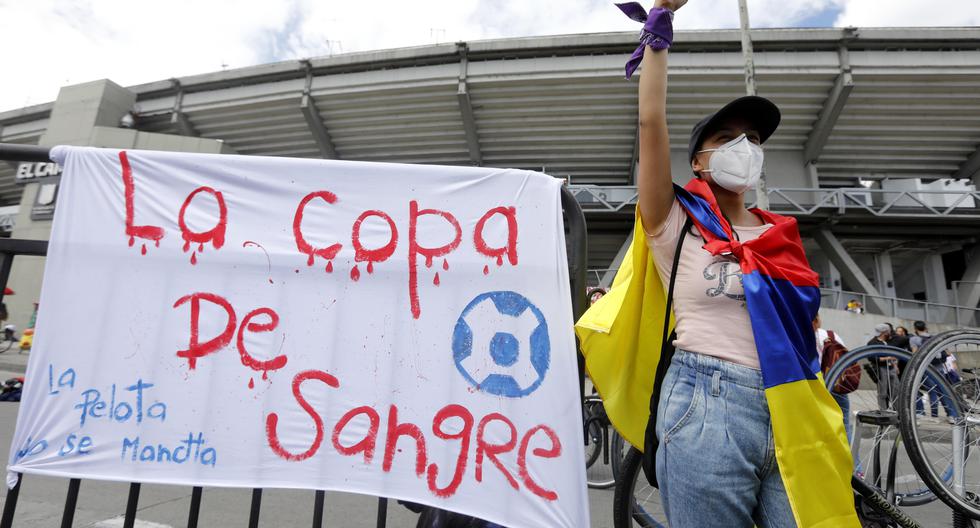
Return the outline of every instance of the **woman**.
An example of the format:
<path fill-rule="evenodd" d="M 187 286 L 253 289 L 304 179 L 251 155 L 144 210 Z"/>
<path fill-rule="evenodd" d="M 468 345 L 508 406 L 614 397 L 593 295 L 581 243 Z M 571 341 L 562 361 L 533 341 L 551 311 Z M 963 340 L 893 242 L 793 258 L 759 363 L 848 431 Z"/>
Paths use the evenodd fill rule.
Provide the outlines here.
<path fill-rule="evenodd" d="M 777 128 L 781 116 L 776 105 L 761 97 L 740 97 L 698 122 L 689 140 L 688 159 L 695 178 L 683 189 L 673 185 L 667 122 L 667 52 L 672 36 L 673 13 L 687 0 L 658 0 L 648 15 L 636 4 L 619 7 L 633 19 L 646 22 L 640 46 L 627 65 L 627 76 L 641 59 L 643 72 L 639 84 L 639 118 L 638 217 L 663 286 L 674 276 L 673 308 L 676 319 L 676 349 L 665 375 L 654 383 L 656 474 L 669 524 L 674 528 L 713 525 L 744 527 L 855 526 L 857 522 L 848 483 L 852 469 L 839 408 L 820 383 L 811 323 L 819 304 L 818 278 L 806 262 L 794 220 L 745 207 L 744 194 L 760 179 L 763 157 L 762 145 Z M 599 325 L 580 321 L 580 335 L 588 335 L 581 328 L 601 329 Z M 630 294 L 615 296 L 612 290 L 606 297 L 630 300 Z M 616 390 L 599 387 L 601 394 L 617 394 Z M 589 344 L 583 338 L 583 349 L 589 361 Z M 676 269 L 672 264 L 682 237 Z M 690 217 L 693 229 L 683 229 Z"/>

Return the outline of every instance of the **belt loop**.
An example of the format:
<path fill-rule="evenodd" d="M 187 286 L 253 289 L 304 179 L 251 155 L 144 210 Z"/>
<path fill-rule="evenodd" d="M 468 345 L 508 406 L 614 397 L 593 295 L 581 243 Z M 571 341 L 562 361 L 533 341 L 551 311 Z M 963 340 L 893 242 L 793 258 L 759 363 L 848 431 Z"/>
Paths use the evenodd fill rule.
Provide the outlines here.
<path fill-rule="evenodd" d="M 712 375 L 711 392 L 712 396 L 719 396 L 721 391 L 720 383 L 721 379 L 721 370 L 715 370 Z"/>

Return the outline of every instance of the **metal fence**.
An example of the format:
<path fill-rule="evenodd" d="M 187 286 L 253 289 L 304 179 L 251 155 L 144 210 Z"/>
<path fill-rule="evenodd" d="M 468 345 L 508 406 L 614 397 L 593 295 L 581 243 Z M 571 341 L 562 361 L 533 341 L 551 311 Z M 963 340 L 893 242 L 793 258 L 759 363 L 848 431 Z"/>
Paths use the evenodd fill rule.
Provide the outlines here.
<path fill-rule="evenodd" d="M 936 323 L 954 324 L 958 326 L 980 326 L 980 308 L 891 297 L 870 295 L 857 292 L 821 288 L 821 307 L 843 310 L 847 308 L 848 301 L 857 300 L 863 305 L 863 312 L 872 313 L 911 320 L 919 320 Z M 875 306 L 887 306 L 885 310 L 876 309 Z M 869 303 L 868 300 L 882 301 Z"/>
<path fill-rule="evenodd" d="M 585 216 L 575 197 L 569 192 L 566 186 L 562 186 L 561 203 L 568 233 L 567 248 L 573 315 L 576 320 L 586 309 L 586 267 L 588 253 Z M 8 239 L 0 239 L 0 302 L 9 276 L 14 257 L 19 255 L 46 256 L 48 241 Z M 0 161 L 49 161 L 49 149 L 41 147 L 0 143 Z M 61 523 L 61 528 L 71 528 L 74 518 L 82 479 L 72 478 L 69 482 Z M 17 484 L 8 490 L 0 522 L 0 528 L 12 528 L 19 494 L 25 476 L 18 474 Z M 134 528 L 141 486 L 138 481 L 130 484 L 123 524 L 123 528 Z M 188 528 L 197 528 L 203 491 L 203 487 L 193 487 L 187 522 Z M 257 487 L 252 492 L 248 528 L 258 528 L 263 490 Z M 313 528 L 322 528 L 325 499 L 325 490 L 315 490 L 313 509 Z M 378 497 L 376 528 L 384 528 L 387 524 L 388 498 Z M 577 353 L 580 399 L 584 392 L 584 364 L 582 355 Z"/>
<path fill-rule="evenodd" d="M 952 324 L 962 326 L 980 327 L 980 308 L 892 297 L 878 296 L 855 292 L 825 288 L 821 288 L 821 306 L 827 308 L 845 310 L 850 300 L 858 300 L 863 306 L 863 312 L 911 320 L 921 320 L 936 323 Z M 608 286 L 603 280 L 609 272 L 615 273 L 617 269 L 589 269 L 587 275 L 586 284 L 589 289 Z M 868 300 L 882 301 L 879 305 L 888 307 L 884 311 L 876 309 L 879 304 Z M 959 283 L 971 281 L 955 281 Z"/>
<path fill-rule="evenodd" d="M 769 210 L 776 213 L 794 216 L 805 216 L 823 213 L 842 215 L 856 212 L 878 217 L 905 218 L 939 218 L 980 220 L 980 190 L 900 190 L 853 188 L 768 188 Z M 588 212 L 628 212 L 636 205 L 638 197 L 637 186 L 569 185 L 569 190 Z M 754 207 L 754 190 L 746 193 L 747 202 Z"/>

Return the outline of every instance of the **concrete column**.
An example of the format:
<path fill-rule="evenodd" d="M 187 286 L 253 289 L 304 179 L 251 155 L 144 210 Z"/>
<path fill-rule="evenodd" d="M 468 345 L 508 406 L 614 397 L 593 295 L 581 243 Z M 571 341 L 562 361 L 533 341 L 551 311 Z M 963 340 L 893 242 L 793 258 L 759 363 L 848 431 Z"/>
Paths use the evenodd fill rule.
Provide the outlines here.
<path fill-rule="evenodd" d="M 866 276 L 850 254 L 830 231 L 829 229 L 820 229 L 813 233 L 814 238 L 821 248 L 841 274 L 844 281 L 850 290 L 869 295 L 866 304 L 866 308 L 879 314 L 890 314 L 891 306 L 882 299 L 880 293 Z"/>
<path fill-rule="evenodd" d="M 924 257 L 923 262 L 923 276 L 925 281 L 927 301 L 946 304 L 951 304 L 950 293 L 946 286 L 946 280 L 942 260 L 942 256 L 937 254 L 929 254 Z"/>
<path fill-rule="evenodd" d="M 38 144 L 42 146 L 69 145 L 87 145 L 93 128 L 97 126 L 117 127 L 121 118 L 132 109 L 136 99 L 135 94 L 108 80 L 100 80 L 61 88 L 52 108 L 47 128 Z M 40 257 L 15 257 L 8 283 L 17 293 L 5 298 L 11 322 L 17 326 L 19 331 L 26 327 L 39 296 L 44 259 Z M 51 220 L 31 220 L 31 212 L 41 183 L 32 183 L 25 186 L 12 238 L 47 240 L 50 236 Z"/>
<path fill-rule="evenodd" d="M 980 305 L 980 245 L 976 245 L 971 253 L 968 253 L 967 268 L 962 278 L 957 291 L 957 300 L 960 306 L 976 308 Z M 980 324 L 980 313 L 968 311 L 961 311 L 962 319 L 964 323 Z"/>
<path fill-rule="evenodd" d="M 896 293 L 894 273 L 892 262 L 891 254 L 886 251 L 874 256 L 875 264 L 875 281 L 878 288 L 882 295 L 889 297 L 897 297 Z"/>
<path fill-rule="evenodd" d="M 616 272 L 622 264 L 624 258 L 627 252 L 633 244 L 633 233 L 630 232 L 611 263 L 610 262 L 609 269 L 603 275 L 600 280 L 599 286 L 607 290 L 612 285 Z"/>

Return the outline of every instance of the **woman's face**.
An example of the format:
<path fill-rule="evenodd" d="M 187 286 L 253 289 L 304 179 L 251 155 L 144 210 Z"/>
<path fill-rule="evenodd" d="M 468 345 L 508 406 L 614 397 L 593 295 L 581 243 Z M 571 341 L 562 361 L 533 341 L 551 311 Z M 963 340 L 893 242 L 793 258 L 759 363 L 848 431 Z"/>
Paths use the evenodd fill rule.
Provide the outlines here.
<path fill-rule="evenodd" d="M 715 149 L 735 139 L 744 133 L 750 142 L 761 145 L 761 136 L 748 121 L 738 118 L 734 118 L 724 122 L 720 127 L 706 135 L 692 162 L 692 169 L 696 174 L 700 174 L 712 187 L 714 192 L 729 192 L 714 184 L 710 172 L 701 174 L 701 170 L 710 168 L 709 163 L 710 157 L 713 152 L 703 152 L 706 150 Z"/>
<path fill-rule="evenodd" d="M 903 327 L 897 327 L 895 331 L 897 335 L 906 336 L 908 335 L 908 330 Z"/>

